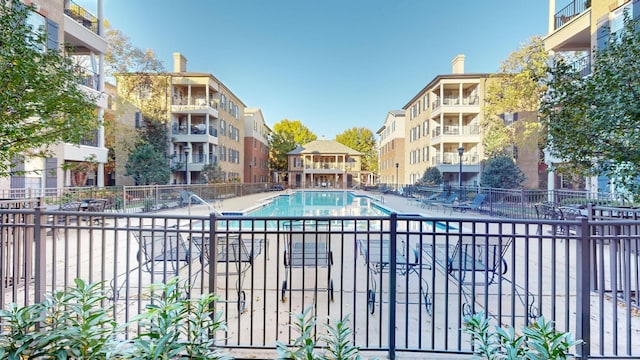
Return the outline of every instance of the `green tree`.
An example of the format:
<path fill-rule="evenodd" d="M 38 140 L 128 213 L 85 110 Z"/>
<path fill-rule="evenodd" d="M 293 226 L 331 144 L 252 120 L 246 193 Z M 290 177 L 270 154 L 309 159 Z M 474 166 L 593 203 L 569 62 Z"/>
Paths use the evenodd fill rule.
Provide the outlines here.
<path fill-rule="evenodd" d="M 125 167 L 127 171 L 126 175 L 132 176 L 138 185 L 167 184 L 170 177 L 170 172 L 165 154 L 152 145 L 147 143 L 141 143 L 133 149 L 129 156 Z"/>
<path fill-rule="evenodd" d="M 204 179 L 206 183 L 210 184 L 217 183 L 224 183 L 224 173 L 220 165 L 216 163 L 217 164 L 206 164 L 203 168 L 201 174 Z"/>
<path fill-rule="evenodd" d="M 77 86 L 82 81 L 82 73 L 73 63 L 71 58 L 64 55 L 59 49 L 49 48 L 45 29 L 32 27 L 27 20 L 34 8 L 23 6 L 10 6 L 8 1 L 2 0 L 0 6 L 0 175 L 10 175 L 12 162 L 19 158 L 31 156 L 50 156 L 49 146 L 60 142 L 80 143 L 87 133 L 96 130 L 98 126 L 95 100 Z"/>
<path fill-rule="evenodd" d="M 522 149 L 529 149 L 533 151 L 538 148 L 544 136 L 540 133 L 542 128 L 536 116 L 528 117 L 521 117 L 520 121 L 506 125 L 501 115 L 505 113 L 526 112 L 538 113 L 540 101 L 546 90 L 545 79 L 548 67 L 547 62 L 548 56 L 541 38 L 536 36 L 531 38 L 528 43 L 523 44 L 519 49 L 511 53 L 508 58 L 501 63 L 498 73 L 492 76 L 487 84 L 485 103 L 483 110 L 484 118 L 481 124 L 483 131 L 483 143 L 486 157 L 503 154 L 511 145 L 515 145 Z"/>
<path fill-rule="evenodd" d="M 133 73 L 158 73 L 164 71 L 163 63 L 158 59 L 153 50 L 149 49 L 141 49 L 132 44 L 130 38 L 117 29 L 110 28 L 106 31 L 106 35 L 108 42 L 108 50 L 105 56 L 106 67 L 105 72 L 108 76 L 115 76 L 116 74 Z"/>
<path fill-rule="evenodd" d="M 292 120 L 284 119 L 279 122 L 275 124 L 274 123 L 273 132 L 279 134 L 288 140 L 292 140 L 296 145 L 303 145 L 315 140 L 317 140 L 317 136 L 312 132 L 299 120 Z"/>
<path fill-rule="evenodd" d="M 288 162 L 287 157 L 287 153 L 295 149 L 296 145 L 293 139 L 287 139 L 281 134 L 275 132 L 271 134 L 270 141 L 270 152 L 269 156 L 270 168 L 276 171 L 286 171 Z"/>
<path fill-rule="evenodd" d="M 437 167 L 430 167 L 425 170 L 425 171 L 422 177 L 421 182 L 422 185 L 438 185 L 442 184 L 443 180 L 442 174 L 441 173 Z"/>
<path fill-rule="evenodd" d="M 156 92 L 161 92 L 160 87 L 165 84 L 157 81 L 153 82 L 153 76 L 164 71 L 163 64 L 149 48 L 145 50 L 132 45 L 130 38 L 117 29 L 109 28 L 105 31 L 108 42 L 108 48 L 105 57 L 105 74 L 108 80 L 114 83 L 117 79 L 119 95 L 115 99 L 115 112 L 109 111 L 105 112 L 105 145 L 109 150 L 109 162 L 105 166 L 105 171 L 112 172 L 125 172 L 124 164 L 126 164 L 128 155 L 140 140 L 140 133 L 130 123 L 121 120 L 127 110 L 131 112 L 141 110 L 147 119 L 157 118 L 164 119 L 166 112 L 163 97 L 160 104 L 139 100 L 137 95 L 144 91 L 148 90 L 148 84 L 156 84 Z M 130 77 L 124 74 L 136 74 Z"/>
<path fill-rule="evenodd" d="M 345 131 L 342 133 L 337 135 L 335 140 L 340 143 L 362 153 L 363 153 L 363 161 L 362 170 L 371 171 L 376 173 L 378 169 L 378 158 L 375 138 L 371 130 L 364 128 L 359 128 L 355 127 Z"/>
<path fill-rule="evenodd" d="M 512 189 L 519 188 L 525 180 L 525 176 L 510 156 L 500 155 L 486 160 L 481 176 L 480 186 L 491 188 L 499 188 Z"/>
<path fill-rule="evenodd" d="M 277 171 L 286 171 L 288 162 L 286 154 L 296 148 L 296 146 L 306 144 L 317 139 L 317 136 L 314 134 L 298 120 L 292 121 L 285 119 L 273 125 L 273 131 L 270 138 L 270 169 Z"/>
<path fill-rule="evenodd" d="M 625 14 L 624 28 L 616 33 L 611 32 L 606 47 L 594 51 L 592 71 L 589 77 L 581 76 L 580 69 L 573 66 L 573 59 L 557 57 L 551 70 L 548 84 L 549 88 L 541 106 L 543 121 L 549 135 L 546 151 L 564 162 L 553 170 L 563 173 L 585 176 L 602 175 L 610 177 L 614 182 L 632 193 L 640 193 L 640 184 L 637 180 L 640 175 L 640 109 L 640 35 L 637 21 Z"/>

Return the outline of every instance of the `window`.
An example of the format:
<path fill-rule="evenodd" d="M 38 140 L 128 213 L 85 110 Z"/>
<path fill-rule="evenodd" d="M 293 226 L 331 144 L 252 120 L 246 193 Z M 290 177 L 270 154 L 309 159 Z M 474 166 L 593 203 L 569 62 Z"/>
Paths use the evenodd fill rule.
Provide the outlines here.
<path fill-rule="evenodd" d="M 225 135 L 226 137 L 226 124 L 225 120 L 221 120 L 220 123 L 220 135 Z"/>
<path fill-rule="evenodd" d="M 429 153 L 429 149 L 428 147 L 424 147 L 423 150 L 422 160 L 423 162 L 427 162 L 428 161 Z"/>
<path fill-rule="evenodd" d="M 226 110 L 226 96 L 224 94 L 220 94 L 220 105 L 222 110 Z"/>
<path fill-rule="evenodd" d="M 423 100 L 423 110 L 427 110 L 429 105 L 428 106 L 429 98 L 429 94 L 425 94 Z"/>
<path fill-rule="evenodd" d="M 424 121 L 423 124 L 423 136 L 428 136 L 429 128 L 429 121 Z"/>

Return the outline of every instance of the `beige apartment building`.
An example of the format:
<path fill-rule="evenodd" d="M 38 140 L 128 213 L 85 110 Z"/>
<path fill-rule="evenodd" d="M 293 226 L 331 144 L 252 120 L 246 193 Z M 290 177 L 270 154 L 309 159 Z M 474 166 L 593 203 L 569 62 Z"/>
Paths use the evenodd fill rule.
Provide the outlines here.
<path fill-rule="evenodd" d="M 379 175 L 378 182 L 387 186 L 393 188 L 397 185 L 407 184 L 405 177 L 405 110 L 393 110 L 388 112 L 383 126 L 377 132 L 379 139 L 378 149 L 379 169 Z"/>
<path fill-rule="evenodd" d="M 245 104 L 228 88 L 210 73 L 187 72 L 187 60 L 180 52 L 173 53 L 173 71 L 161 74 L 119 74 L 117 87 L 119 96 L 126 98 L 136 97 L 137 104 L 153 101 L 155 109 L 160 109 L 162 113 L 166 112 L 166 120 L 169 134 L 168 155 L 168 164 L 171 168 L 170 184 L 193 184 L 207 182 L 202 175 L 203 168 L 208 164 L 219 164 L 224 174 L 224 180 L 243 182 L 245 175 L 244 140 L 245 128 Z M 127 91 L 128 86 L 119 84 L 124 77 L 137 77 L 148 81 L 150 92 L 144 91 L 144 86 L 136 91 Z M 144 125 L 144 113 L 136 113 L 136 127 Z"/>
<path fill-rule="evenodd" d="M 243 151 L 245 128 L 244 114 L 246 106 L 233 92 L 211 74 L 187 72 L 187 60 L 181 53 L 173 53 L 174 66 L 169 88 L 171 106 L 170 113 L 171 139 L 170 150 L 172 154 L 172 183 L 190 184 L 203 182 L 201 171 L 206 164 L 219 164 L 225 175 L 225 181 L 244 181 L 244 168 L 245 160 Z"/>
<path fill-rule="evenodd" d="M 403 107 L 405 114 L 405 149 L 404 174 L 399 176 L 409 184 L 414 184 L 421 178 L 427 168 L 433 166 L 438 168 L 442 174 L 444 183 L 454 185 L 478 185 L 483 157 L 482 137 L 480 130 L 480 124 L 483 116 L 482 107 L 486 85 L 490 74 L 464 74 L 464 55 L 457 55 L 452 62 L 452 73 L 435 77 Z M 462 163 L 462 170 L 460 174 L 460 163 Z"/>
<path fill-rule="evenodd" d="M 270 182 L 269 175 L 269 137 L 271 133 L 271 129 L 267 125 L 260 108 L 246 108 L 244 115 L 245 126 L 244 143 L 244 154 L 246 161 L 244 170 L 245 174 L 244 178 L 246 183 L 261 183 Z"/>
<path fill-rule="evenodd" d="M 640 13 L 640 5 L 639 1 L 623 0 L 600 0 L 596 1 L 588 0 L 549 0 L 548 33 L 544 40 L 545 47 L 549 52 L 551 56 L 558 53 L 565 53 L 575 58 L 573 66 L 587 76 L 591 71 L 591 62 L 593 49 L 603 48 L 608 40 L 608 33 L 620 30 L 623 26 L 624 11 L 628 11 L 632 17 L 637 18 Z M 573 179 L 564 177 L 560 174 L 548 172 L 548 189 L 574 189 L 579 186 Z M 612 191 L 612 185 L 606 176 L 586 178 L 585 186 L 587 190 L 593 191 L 608 192 Z M 563 161 L 546 155 L 545 161 L 549 166 Z"/>
<path fill-rule="evenodd" d="M 100 124 L 107 104 L 107 98 L 104 94 L 104 55 L 107 50 L 107 41 L 104 35 L 103 21 L 102 0 L 95 0 L 95 9 L 91 11 L 69 0 L 42 0 L 34 1 L 24 0 L 24 4 L 35 5 L 35 10 L 29 20 L 32 24 L 42 27 L 47 33 L 47 44 L 49 48 L 63 50 L 83 72 L 83 80 L 77 87 L 96 97 L 96 122 Z M 25 171 L 24 175 L 7 177 L 0 180 L 0 188 L 18 191 L 25 189 L 32 195 L 42 194 L 45 189 L 54 189 L 66 186 L 87 185 L 103 186 L 105 181 L 104 176 L 104 165 L 107 160 L 107 150 L 104 143 L 104 128 L 100 126 L 97 131 L 87 134 L 85 139 L 79 144 L 61 143 L 50 148 L 53 154 L 51 158 L 29 157 L 14 170 Z M 70 166 L 88 161 L 95 163 L 95 170 L 85 171 L 81 174 L 73 173 Z M 72 53 L 64 49 L 73 49 Z M 84 182 L 78 185 L 77 181 Z"/>

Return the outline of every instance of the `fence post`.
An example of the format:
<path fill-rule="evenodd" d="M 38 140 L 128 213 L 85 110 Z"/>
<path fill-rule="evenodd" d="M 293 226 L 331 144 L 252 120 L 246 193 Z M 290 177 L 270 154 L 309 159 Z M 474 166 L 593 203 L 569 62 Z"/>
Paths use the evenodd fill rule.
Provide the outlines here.
<path fill-rule="evenodd" d="M 577 346 L 577 354 L 579 359 L 588 359 L 590 355 L 590 281 L 591 274 L 590 263 L 590 232 L 588 218 L 584 217 L 580 217 L 580 223 L 578 237 L 576 244 L 576 266 L 577 270 L 576 277 L 576 287 L 577 291 L 576 298 L 576 339 L 582 339 L 583 343 Z"/>
<path fill-rule="evenodd" d="M 388 358 L 391 360 L 395 360 L 396 338 L 396 272 L 397 258 L 396 260 L 397 242 L 397 213 L 393 212 L 390 215 L 390 230 L 389 269 L 389 325 L 388 329 L 389 339 L 389 353 Z M 380 292 L 380 301 L 382 304 L 382 291 Z M 382 247 L 383 242 L 381 242 Z"/>
<path fill-rule="evenodd" d="M 209 286 L 208 293 L 216 293 L 217 285 L 217 275 L 216 271 L 217 257 L 217 212 L 210 212 L 209 219 L 209 245 L 208 243 L 209 249 L 209 280 L 208 284 Z M 203 240 L 203 246 L 204 244 L 204 238 Z"/>
<path fill-rule="evenodd" d="M 127 213 L 127 186 L 125 185 L 123 185 L 122 190 L 123 188 L 122 195 L 122 207 L 123 205 L 122 211 L 123 213 Z"/>
<path fill-rule="evenodd" d="M 42 209 L 45 207 L 44 201 L 44 197 L 40 197 L 34 211 L 34 235 L 35 253 L 33 257 L 35 263 L 33 268 L 34 272 L 32 276 L 34 277 L 34 302 L 37 303 L 44 301 L 46 288 L 46 278 L 47 274 L 46 267 L 46 230 L 40 225 L 47 222 L 46 216 L 41 214 Z M 31 268 L 31 256 L 26 259 L 28 272 Z M 26 281 L 27 285 L 32 274 L 27 273 Z M 55 227 L 50 229 L 52 232 L 56 231 Z"/>

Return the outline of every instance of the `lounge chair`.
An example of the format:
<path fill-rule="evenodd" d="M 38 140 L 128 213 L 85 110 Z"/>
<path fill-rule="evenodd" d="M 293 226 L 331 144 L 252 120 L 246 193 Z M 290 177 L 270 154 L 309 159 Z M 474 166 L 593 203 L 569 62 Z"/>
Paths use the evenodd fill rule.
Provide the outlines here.
<path fill-rule="evenodd" d="M 464 203 L 445 205 L 445 206 L 451 209 L 452 212 L 457 211 L 464 212 L 468 210 L 478 211 L 481 210 L 482 205 L 486 197 L 486 194 L 477 194 L 473 201 Z"/>
<path fill-rule="evenodd" d="M 446 207 L 453 204 L 457 199 L 458 198 L 458 194 L 450 194 L 444 201 L 436 202 L 432 203 L 431 206 L 434 207 L 439 206 Z"/>
<path fill-rule="evenodd" d="M 429 196 L 424 199 L 420 200 L 420 203 L 422 208 L 426 208 L 427 206 L 431 206 L 435 203 L 444 202 L 447 198 L 447 194 L 444 192 L 440 193 L 436 193 Z"/>

